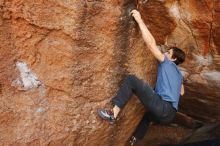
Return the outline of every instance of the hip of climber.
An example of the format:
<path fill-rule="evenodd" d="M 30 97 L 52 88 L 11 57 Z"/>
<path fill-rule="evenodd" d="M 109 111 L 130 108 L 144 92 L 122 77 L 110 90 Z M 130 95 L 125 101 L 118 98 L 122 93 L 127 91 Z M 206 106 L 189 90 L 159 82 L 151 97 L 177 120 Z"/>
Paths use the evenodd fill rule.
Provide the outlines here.
<path fill-rule="evenodd" d="M 98 115 L 113 125 L 115 123 L 119 113 L 128 101 L 133 94 L 135 94 L 144 106 L 148 109 L 139 123 L 134 132 L 129 142 L 131 146 L 138 140 L 142 139 L 147 131 L 150 123 L 153 122 L 163 123 L 167 123 L 171 122 L 174 118 L 178 109 L 178 104 L 180 96 L 184 94 L 184 88 L 182 83 L 183 77 L 180 71 L 177 66 L 185 61 L 185 53 L 180 49 L 176 47 L 171 47 L 163 54 L 157 46 L 154 38 L 146 26 L 144 22 L 141 17 L 140 13 L 136 10 L 132 10 L 131 13 L 138 25 L 141 31 L 143 39 L 147 47 L 151 52 L 154 57 L 159 61 L 157 78 L 156 85 L 154 90 L 147 83 L 133 75 L 128 75 L 124 80 L 116 95 L 112 99 L 114 106 L 110 109 L 106 109 L 104 108 L 98 109 Z"/>

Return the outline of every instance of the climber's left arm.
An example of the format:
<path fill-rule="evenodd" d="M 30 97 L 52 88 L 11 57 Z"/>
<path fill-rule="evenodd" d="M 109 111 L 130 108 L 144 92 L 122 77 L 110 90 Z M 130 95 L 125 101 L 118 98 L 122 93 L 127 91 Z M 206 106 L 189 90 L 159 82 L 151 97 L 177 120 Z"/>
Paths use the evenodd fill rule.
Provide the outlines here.
<path fill-rule="evenodd" d="M 181 90 L 180 95 L 183 96 L 185 92 L 184 85 L 182 83 L 181 88 Z"/>

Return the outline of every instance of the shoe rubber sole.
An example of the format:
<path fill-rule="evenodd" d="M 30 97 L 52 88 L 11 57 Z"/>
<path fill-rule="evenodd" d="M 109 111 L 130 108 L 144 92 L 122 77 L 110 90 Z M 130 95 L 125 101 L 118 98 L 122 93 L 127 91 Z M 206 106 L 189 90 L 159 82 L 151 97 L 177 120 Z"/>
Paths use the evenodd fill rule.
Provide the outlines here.
<path fill-rule="evenodd" d="M 108 118 L 103 115 L 102 112 L 103 109 L 98 109 L 97 112 L 100 117 L 105 120 L 109 122 L 110 124 L 114 124 L 115 122 L 116 121 L 112 121 Z"/>

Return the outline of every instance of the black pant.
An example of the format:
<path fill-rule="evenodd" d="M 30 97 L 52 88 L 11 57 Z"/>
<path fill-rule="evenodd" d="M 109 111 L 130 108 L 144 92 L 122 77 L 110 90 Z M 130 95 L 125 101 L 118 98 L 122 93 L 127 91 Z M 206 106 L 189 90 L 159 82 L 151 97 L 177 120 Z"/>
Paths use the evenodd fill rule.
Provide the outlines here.
<path fill-rule="evenodd" d="M 147 131 L 148 128 L 151 121 L 155 122 L 164 123 L 168 123 L 172 121 L 174 119 L 176 112 L 175 108 L 173 108 L 171 103 L 167 101 L 162 100 L 162 98 L 156 93 L 154 91 L 149 85 L 142 80 L 138 79 L 136 76 L 132 75 L 128 75 L 125 79 L 122 85 L 118 91 L 116 95 L 112 100 L 114 104 L 121 108 L 126 104 L 132 95 L 134 93 L 149 111 L 145 113 L 142 119 L 139 123 L 134 133 L 134 136 L 139 139 L 142 139 Z"/>

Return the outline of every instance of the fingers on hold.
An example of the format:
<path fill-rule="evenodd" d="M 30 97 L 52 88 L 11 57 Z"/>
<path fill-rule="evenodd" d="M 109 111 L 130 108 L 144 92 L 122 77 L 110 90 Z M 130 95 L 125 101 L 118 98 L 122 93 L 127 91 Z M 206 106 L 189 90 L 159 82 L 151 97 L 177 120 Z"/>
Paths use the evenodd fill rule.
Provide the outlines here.
<path fill-rule="evenodd" d="M 134 9 L 130 11 L 132 12 L 130 13 L 133 13 L 137 10 Z"/>
<path fill-rule="evenodd" d="M 130 13 L 130 15 L 134 16 L 133 17 L 139 12 L 135 9 L 133 9 Z"/>
<path fill-rule="evenodd" d="M 130 14 L 134 17 L 135 15 L 135 13 Z"/>

